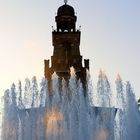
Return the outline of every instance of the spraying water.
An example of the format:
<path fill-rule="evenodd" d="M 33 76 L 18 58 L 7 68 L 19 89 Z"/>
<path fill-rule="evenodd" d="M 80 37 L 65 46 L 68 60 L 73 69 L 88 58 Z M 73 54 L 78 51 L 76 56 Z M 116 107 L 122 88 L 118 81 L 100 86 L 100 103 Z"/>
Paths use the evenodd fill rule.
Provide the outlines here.
<path fill-rule="evenodd" d="M 24 89 L 20 81 L 17 87 L 13 84 L 10 90 L 6 90 L 4 96 L 4 109 L 2 127 L 2 140 L 69 140 L 133 140 L 139 140 L 140 136 L 139 132 L 140 128 L 140 117 L 138 109 L 133 91 L 129 82 L 124 85 L 119 74 L 116 81 L 116 104 L 114 104 L 114 98 L 112 95 L 110 84 L 106 75 L 100 70 L 99 79 L 97 85 L 97 92 L 93 91 L 92 82 L 89 74 L 87 71 L 87 85 L 86 92 L 83 88 L 81 81 L 76 78 L 74 71 L 72 71 L 70 76 L 69 82 L 64 80 L 65 79 L 60 80 L 58 76 L 54 73 L 52 77 L 52 89 L 50 92 L 48 89 L 48 81 L 43 78 L 39 86 L 35 77 L 33 77 L 31 81 L 27 78 L 25 81 Z"/>

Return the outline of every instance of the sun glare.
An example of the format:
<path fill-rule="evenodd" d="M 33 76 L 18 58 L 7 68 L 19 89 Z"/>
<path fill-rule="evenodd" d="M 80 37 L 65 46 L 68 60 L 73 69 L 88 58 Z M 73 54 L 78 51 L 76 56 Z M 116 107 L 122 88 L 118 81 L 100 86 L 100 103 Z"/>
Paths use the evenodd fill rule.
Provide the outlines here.
<path fill-rule="evenodd" d="M 108 140 L 110 134 L 109 133 L 107 130 L 103 130 L 96 132 L 96 134 L 94 140 Z"/>
<path fill-rule="evenodd" d="M 45 121 L 46 135 L 49 136 L 57 136 L 62 134 L 63 133 L 63 129 L 61 125 L 62 121 L 63 123 L 64 118 L 63 114 L 57 109 L 54 109 L 47 111 L 45 115 Z"/>

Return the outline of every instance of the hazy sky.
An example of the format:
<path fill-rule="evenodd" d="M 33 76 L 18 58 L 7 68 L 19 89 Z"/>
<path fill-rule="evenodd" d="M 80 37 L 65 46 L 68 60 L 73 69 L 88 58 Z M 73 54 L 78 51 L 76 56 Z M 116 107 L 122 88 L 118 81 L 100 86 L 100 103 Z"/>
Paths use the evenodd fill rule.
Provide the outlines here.
<path fill-rule="evenodd" d="M 78 17 L 77 28 L 80 24 L 82 26 L 81 53 L 84 57 L 90 59 L 91 72 L 93 76 L 93 81 L 96 82 L 98 74 L 100 68 L 103 68 L 106 72 L 111 83 L 113 85 L 118 72 L 122 77 L 124 82 L 129 80 L 132 84 L 136 93 L 137 97 L 140 97 L 140 26 L 140 0 L 69 0 L 69 4 L 75 8 Z M 58 7 L 63 4 L 63 0 L 0 0 L 0 90 L 0 94 L 14 82 L 17 83 L 20 78 L 23 82 L 26 77 L 30 78 L 35 75 L 40 78 L 43 77 L 44 71 L 43 73 L 44 68 L 43 61 L 46 57 L 47 60 L 52 54 L 53 49 L 51 39 L 51 26 L 55 26 L 54 18 Z"/>

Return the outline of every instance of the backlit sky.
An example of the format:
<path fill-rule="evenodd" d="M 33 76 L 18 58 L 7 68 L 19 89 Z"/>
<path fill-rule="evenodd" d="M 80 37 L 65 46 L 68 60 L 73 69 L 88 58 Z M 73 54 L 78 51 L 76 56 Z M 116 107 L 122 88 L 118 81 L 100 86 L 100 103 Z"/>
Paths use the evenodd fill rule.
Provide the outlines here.
<path fill-rule="evenodd" d="M 93 77 L 93 81 L 97 81 L 97 78 L 100 67 L 105 70 L 113 86 L 117 73 L 120 73 L 124 82 L 129 80 L 132 84 L 136 93 L 137 97 L 140 97 L 140 28 L 140 0 L 69 0 L 69 4 L 75 8 L 78 17 L 77 28 L 80 24 L 82 26 L 81 53 L 84 57 L 90 59 L 91 73 Z M 35 75 L 40 79 L 40 77 L 43 77 L 43 71 L 44 69 L 43 62 L 44 58 L 49 59 L 52 54 L 53 49 L 51 41 L 51 28 L 52 24 L 55 27 L 54 17 L 58 7 L 63 4 L 63 0 L 0 0 L 0 94 L 14 82 L 17 83 L 20 78 L 23 82 L 26 77 L 30 78 Z"/>

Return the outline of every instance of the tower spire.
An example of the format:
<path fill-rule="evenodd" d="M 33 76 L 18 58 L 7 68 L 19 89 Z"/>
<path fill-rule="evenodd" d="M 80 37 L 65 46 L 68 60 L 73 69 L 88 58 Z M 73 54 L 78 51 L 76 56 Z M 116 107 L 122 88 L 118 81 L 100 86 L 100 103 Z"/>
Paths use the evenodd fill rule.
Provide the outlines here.
<path fill-rule="evenodd" d="M 65 6 L 68 2 L 68 0 L 64 0 Z"/>

